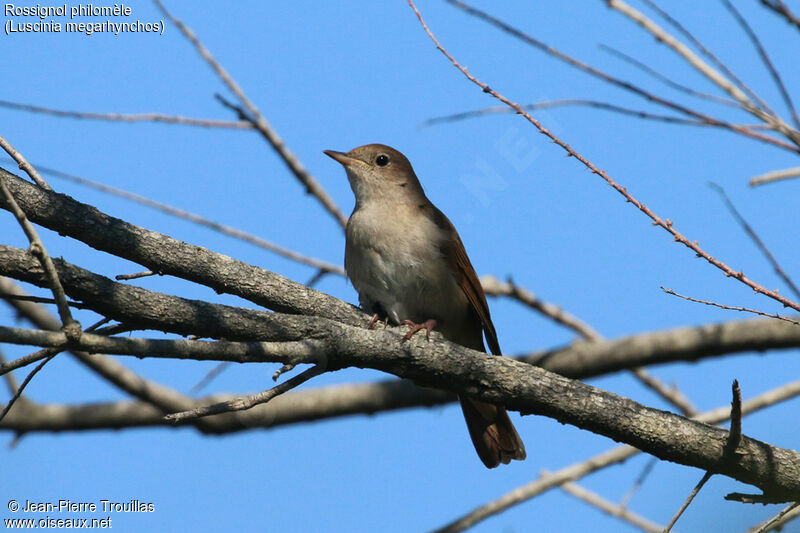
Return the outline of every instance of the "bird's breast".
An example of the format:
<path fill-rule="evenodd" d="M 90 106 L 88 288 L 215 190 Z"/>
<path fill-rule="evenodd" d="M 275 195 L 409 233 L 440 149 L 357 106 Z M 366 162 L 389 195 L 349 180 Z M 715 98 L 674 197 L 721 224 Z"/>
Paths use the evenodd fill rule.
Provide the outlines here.
<path fill-rule="evenodd" d="M 359 293 L 363 304 L 377 304 L 397 323 L 407 320 L 419 322 L 432 318 L 445 322 L 452 322 L 468 311 L 467 301 L 448 265 L 439 245 L 444 236 L 442 229 L 427 217 L 402 208 L 390 213 L 363 208 L 355 211 L 348 222 L 345 264 L 348 276 Z"/>

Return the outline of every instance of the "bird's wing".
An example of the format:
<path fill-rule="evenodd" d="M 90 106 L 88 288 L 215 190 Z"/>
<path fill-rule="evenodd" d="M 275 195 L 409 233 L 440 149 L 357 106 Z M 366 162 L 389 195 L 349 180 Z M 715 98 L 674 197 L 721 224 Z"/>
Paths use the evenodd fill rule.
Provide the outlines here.
<path fill-rule="evenodd" d="M 488 305 L 482 286 L 469 259 L 463 244 L 454 226 L 445 215 L 432 204 L 429 204 L 429 213 L 434 222 L 445 231 L 449 238 L 445 238 L 442 250 L 447 261 L 457 280 L 460 287 L 467 298 L 475 314 L 482 325 L 489 348 L 492 354 L 501 355 L 501 351 L 494 326 L 492 322 Z"/>

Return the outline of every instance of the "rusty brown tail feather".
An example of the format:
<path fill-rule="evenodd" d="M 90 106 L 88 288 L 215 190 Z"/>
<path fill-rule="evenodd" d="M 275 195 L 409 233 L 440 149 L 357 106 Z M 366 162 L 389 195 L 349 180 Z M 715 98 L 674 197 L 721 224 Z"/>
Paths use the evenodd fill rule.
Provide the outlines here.
<path fill-rule="evenodd" d="M 526 452 L 522 441 L 514 427 L 504 407 L 481 402 L 470 398 L 459 396 L 460 401 L 471 439 L 480 458 L 487 468 L 496 468 L 500 463 L 507 464 L 513 459 L 520 460 L 526 459 Z"/>

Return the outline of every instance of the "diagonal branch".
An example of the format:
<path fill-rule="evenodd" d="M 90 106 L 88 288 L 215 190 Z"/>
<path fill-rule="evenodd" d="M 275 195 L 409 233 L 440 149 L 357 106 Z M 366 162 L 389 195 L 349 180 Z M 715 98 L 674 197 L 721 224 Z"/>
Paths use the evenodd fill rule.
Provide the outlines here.
<path fill-rule="evenodd" d="M 339 209 L 333 200 L 319 183 L 308 171 L 299 160 L 288 148 L 282 139 L 270 125 L 258 109 L 228 72 L 219 64 L 191 29 L 169 12 L 160 0 L 153 0 L 158 9 L 179 29 L 195 48 L 200 55 L 214 71 L 220 79 L 236 96 L 251 115 L 252 123 L 258 131 L 268 142 L 293 174 L 305 187 L 307 193 L 313 195 L 321 204 L 337 221 L 341 227 L 346 226 L 347 218 Z"/>
<path fill-rule="evenodd" d="M 589 169 L 599 176 L 615 190 L 652 220 L 653 224 L 662 228 L 672 235 L 674 239 L 693 251 L 693 252 L 724 272 L 726 276 L 733 277 L 751 288 L 756 292 L 772 298 L 785 306 L 800 311 L 800 304 L 782 296 L 775 291 L 769 290 L 746 276 L 741 272 L 737 272 L 721 261 L 712 256 L 698 245 L 696 241 L 690 241 L 673 227 L 672 223 L 669 219 L 665 221 L 633 196 L 626 189 L 611 178 L 605 171 L 601 170 L 586 158 L 574 150 L 565 142 L 551 132 L 518 105 L 492 89 L 469 73 L 460 63 L 444 49 L 427 26 L 412 0 L 408 0 L 409 5 L 413 8 L 424 30 L 428 35 L 442 54 L 472 82 L 481 88 L 484 92 L 489 94 L 515 110 L 538 129 L 540 133 L 546 136 Z"/>

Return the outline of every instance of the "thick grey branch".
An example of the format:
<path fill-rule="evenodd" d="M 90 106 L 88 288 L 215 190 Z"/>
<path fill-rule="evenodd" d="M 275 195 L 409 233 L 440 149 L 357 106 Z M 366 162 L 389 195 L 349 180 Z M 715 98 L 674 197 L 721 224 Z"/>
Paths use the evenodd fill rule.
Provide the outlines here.
<path fill-rule="evenodd" d="M 147 230 L 106 214 L 89 205 L 81 203 L 66 195 L 43 190 L 0 168 L 0 175 L 19 204 L 33 222 L 81 241 L 96 249 L 136 262 L 155 272 L 178 277 L 211 287 L 218 292 L 234 294 L 270 309 L 282 312 L 322 316 L 353 324 L 366 324 L 368 319 L 356 307 L 272 272 L 248 264 L 198 246 L 191 245 L 157 232 Z"/>
<path fill-rule="evenodd" d="M 645 406 L 633 401 L 524 363 L 503 357 L 494 357 L 447 342 L 429 342 L 418 339 L 400 344 L 398 336 L 388 331 L 370 331 L 319 318 L 307 317 L 307 330 L 316 341 L 326 347 L 331 368 L 355 367 L 376 369 L 425 384 L 472 396 L 528 414 L 540 414 L 627 443 L 662 459 L 722 474 L 756 486 L 773 498 L 791 501 L 800 498 L 800 454 L 742 436 L 733 461 L 724 451 L 728 436 L 728 431 Z M 86 334 L 76 341 L 70 341 L 63 333 L 36 331 L 29 333 L 47 341 L 61 337 L 61 341 L 75 345 L 92 342 L 97 336 Z M 1 337 L 12 328 L 0 328 Z"/>

